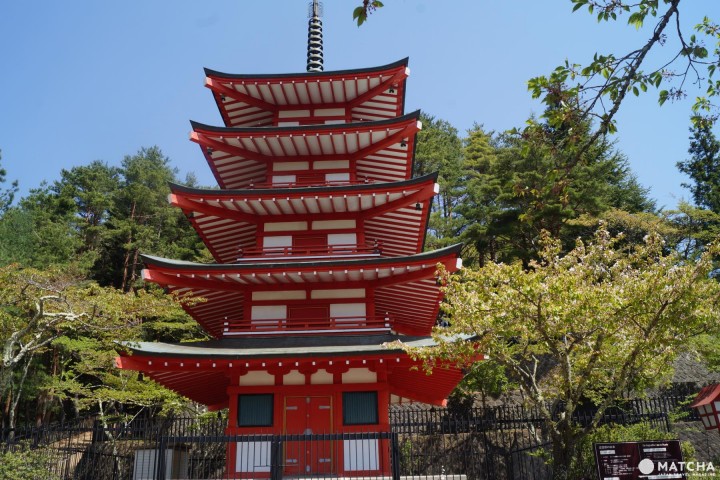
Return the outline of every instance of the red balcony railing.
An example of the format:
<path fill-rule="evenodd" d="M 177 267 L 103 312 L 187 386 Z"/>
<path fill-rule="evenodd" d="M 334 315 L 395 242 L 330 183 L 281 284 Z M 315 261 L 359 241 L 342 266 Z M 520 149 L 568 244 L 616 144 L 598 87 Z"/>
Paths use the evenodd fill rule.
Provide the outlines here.
<path fill-rule="evenodd" d="M 352 316 L 321 318 L 295 319 L 263 319 L 247 320 L 239 322 L 224 322 L 224 335 L 273 335 L 289 333 L 300 334 L 306 334 L 325 332 L 339 333 L 374 332 L 388 332 L 391 328 L 391 318 L 387 315 L 380 316 Z"/>
<path fill-rule="evenodd" d="M 364 255 L 380 255 L 382 252 L 382 242 L 375 242 L 364 245 L 350 244 L 324 245 L 298 246 L 276 247 L 267 247 L 256 249 L 240 249 L 238 253 L 239 259 L 253 259 L 273 257 L 302 256 L 307 256 Z"/>
<path fill-rule="evenodd" d="M 366 179 L 346 180 L 318 180 L 300 180 L 292 182 L 251 182 L 247 188 L 254 189 L 288 188 L 322 187 L 335 186 L 342 186 L 366 184 L 379 182 L 365 178 Z"/>

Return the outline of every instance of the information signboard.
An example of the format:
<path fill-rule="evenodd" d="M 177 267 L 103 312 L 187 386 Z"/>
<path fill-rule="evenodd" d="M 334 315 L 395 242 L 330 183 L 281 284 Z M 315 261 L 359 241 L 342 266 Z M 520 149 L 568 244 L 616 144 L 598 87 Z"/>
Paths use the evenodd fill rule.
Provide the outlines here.
<path fill-rule="evenodd" d="M 608 443 L 594 443 L 599 480 L 674 479 L 687 479 L 684 465 L 679 440 L 663 440 L 659 441 Z"/>

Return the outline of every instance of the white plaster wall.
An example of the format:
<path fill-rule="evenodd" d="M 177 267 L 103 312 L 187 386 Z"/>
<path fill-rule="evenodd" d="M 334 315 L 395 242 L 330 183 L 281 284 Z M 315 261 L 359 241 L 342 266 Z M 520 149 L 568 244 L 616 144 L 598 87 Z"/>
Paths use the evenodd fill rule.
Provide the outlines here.
<path fill-rule="evenodd" d="M 305 375 L 301 373 L 297 370 L 292 370 L 287 374 L 283 376 L 283 385 L 301 385 L 305 384 Z"/>
<path fill-rule="evenodd" d="M 330 315 L 332 318 L 345 317 L 356 317 L 360 319 L 364 320 L 366 316 L 366 303 L 344 303 L 340 304 L 330 304 Z"/>
<path fill-rule="evenodd" d="M 333 383 L 333 374 L 330 373 L 323 369 L 321 369 L 311 375 L 311 384 L 320 385 L 325 385 Z"/>
<path fill-rule="evenodd" d="M 365 289 L 359 288 L 361 289 L 339 289 L 317 290 L 311 290 L 311 299 L 326 299 L 349 298 L 365 298 Z"/>
<path fill-rule="evenodd" d="M 296 182 L 296 175 L 276 175 L 272 177 L 272 183 L 276 184 L 279 183 L 292 183 Z"/>
<path fill-rule="evenodd" d="M 287 319 L 287 305 L 269 305 L 267 306 L 252 306 L 251 313 L 251 320 L 281 319 Z"/>
<path fill-rule="evenodd" d="M 273 162 L 273 171 L 291 171 L 298 170 L 300 171 L 309 169 L 309 162 L 305 161 L 301 162 Z"/>
<path fill-rule="evenodd" d="M 377 374 L 373 372 L 366 368 L 351 368 L 346 372 L 342 374 L 342 383 L 345 384 L 373 383 L 377 383 Z"/>
<path fill-rule="evenodd" d="M 329 108 L 325 109 L 316 109 L 314 113 L 315 113 L 316 116 L 344 116 L 346 113 L 344 108 Z"/>
<path fill-rule="evenodd" d="M 239 384 L 242 386 L 271 386 L 275 384 L 275 376 L 263 371 L 251 371 L 246 374 L 239 377 Z"/>
<path fill-rule="evenodd" d="M 325 175 L 326 181 L 349 181 L 350 177 L 350 173 L 330 173 Z"/>
<path fill-rule="evenodd" d="M 257 301 L 282 300 L 300 300 L 306 298 L 306 291 L 302 290 L 291 290 L 287 291 L 270 291 L 252 292 L 252 300 Z"/>
<path fill-rule="evenodd" d="M 357 237 L 355 233 L 341 233 L 337 234 L 328 234 L 328 245 L 356 245 L 357 241 Z"/>
<path fill-rule="evenodd" d="M 344 471 L 367 471 L 378 470 L 379 466 L 378 457 L 378 439 L 363 439 L 359 440 L 343 440 L 344 458 Z"/>
<path fill-rule="evenodd" d="M 296 222 L 270 222 L 264 224 L 264 232 L 289 231 L 306 231 L 308 226 L 307 222 L 301 221 Z"/>
<path fill-rule="evenodd" d="M 278 111 L 278 118 L 289 118 L 310 117 L 310 110 L 290 110 L 288 111 Z"/>
<path fill-rule="evenodd" d="M 331 161 L 325 160 L 327 161 L 318 161 L 314 162 L 314 170 L 333 169 L 345 169 L 349 168 L 349 160 L 337 160 Z"/>
<path fill-rule="evenodd" d="M 322 221 L 312 221 L 312 230 L 338 229 L 351 228 L 356 228 L 356 220 L 326 220 Z"/>
<path fill-rule="evenodd" d="M 263 247 L 267 248 L 270 247 L 292 247 L 292 236 L 267 236 L 263 238 Z"/>
<path fill-rule="evenodd" d="M 271 442 L 266 441 L 260 442 L 237 442 L 236 447 L 236 472 L 270 472 L 271 458 Z"/>

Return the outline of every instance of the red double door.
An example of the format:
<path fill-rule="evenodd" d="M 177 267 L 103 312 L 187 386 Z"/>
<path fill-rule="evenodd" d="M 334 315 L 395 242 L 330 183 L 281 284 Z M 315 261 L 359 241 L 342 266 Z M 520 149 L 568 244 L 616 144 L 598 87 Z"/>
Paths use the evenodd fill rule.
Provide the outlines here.
<path fill-rule="evenodd" d="M 328 396 L 287 396 L 285 400 L 285 433 L 289 435 L 298 434 L 327 434 L 332 433 L 332 398 Z M 333 461 L 333 440 L 309 440 L 287 441 L 284 447 L 284 462 L 286 474 L 323 474 L 332 473 Z"/>

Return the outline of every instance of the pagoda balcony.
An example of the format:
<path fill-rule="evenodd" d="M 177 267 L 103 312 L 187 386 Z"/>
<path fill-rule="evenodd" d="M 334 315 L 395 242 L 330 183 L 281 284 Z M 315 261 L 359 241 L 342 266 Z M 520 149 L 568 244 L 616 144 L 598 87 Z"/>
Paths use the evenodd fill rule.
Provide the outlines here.
<path fill-rule="evenodd" d="M 255 319 L 250 321 L 246 320 L 241 322 L 224 322 L 223 336 L 234 336 L 257 335 L 265 336 L 282 335 L 291 333 L 295 335 L 324 333 L 343 334 L 366 333 L 389 333 L 391 329 L 391 317 L 387 315 L 378 316 L 356 316 L 321 318 L 293 319 Z"/>
<path fill-rule="evenodd" d="M 321 245 L 298 246 L 276 247 L 267 247 L 256 249 L 239 249 L 238 261 L 241 262 L 283 258 L 288 257 L 300 259 L 334 257 L 340 256 L 345 257 L 379 257 L 382 253 L 382 242 L 375 242 L 363 245 L 351 244 Z"/>

